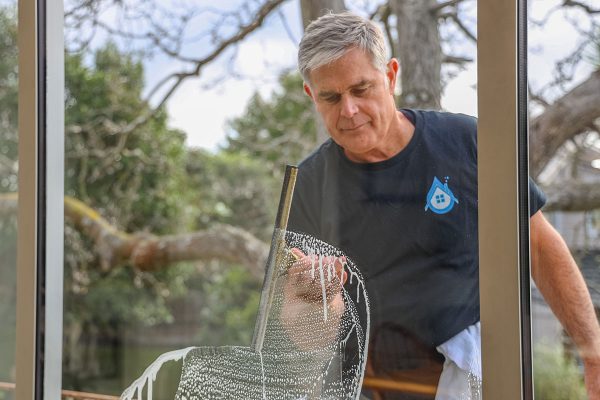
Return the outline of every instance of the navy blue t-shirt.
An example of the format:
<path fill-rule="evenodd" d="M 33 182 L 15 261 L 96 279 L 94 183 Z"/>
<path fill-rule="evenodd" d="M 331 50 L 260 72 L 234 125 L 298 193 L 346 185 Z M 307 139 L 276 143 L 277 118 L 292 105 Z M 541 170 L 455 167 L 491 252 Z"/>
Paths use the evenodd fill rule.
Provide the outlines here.
<path fill-rule="evenodd" d="M 371 338 L 386 337 L 377 333 L 391 326 L 411 342 L 417 342 L 427 348 L 433 348 L 479 320 L 478 237 L 476 119 L 467 115 L 413 110 L 401 110 L 415 126 L 414 134 L 407 146 L 391 159 L 375 163 L 354 163 L 345 156 L 341 147 L 329 140 L 300 164 L 288 229 L 310 234 L 341 249 L 354 261 L 364 275 L 371 304 Z M 539 189 L 532 182 L 530 195 L 531 215 L 540 209 L 545 200 Z"/>

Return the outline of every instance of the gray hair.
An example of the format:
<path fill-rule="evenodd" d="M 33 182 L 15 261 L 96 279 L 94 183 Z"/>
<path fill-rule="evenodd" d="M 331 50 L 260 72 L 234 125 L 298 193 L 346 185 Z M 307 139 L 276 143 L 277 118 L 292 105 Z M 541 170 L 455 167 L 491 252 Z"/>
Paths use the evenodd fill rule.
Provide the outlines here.
<path fill-rule="evenodd" d="M 360 48 L 370 56 L 374 67 L 385 73 L 388 59 L 387 54 L 387 49 L 382 31 L 371 21 L 350 12 L 336 14 L 330 13 L 322 16 L 309 24 L 299 45 L 298 58 L 299 69 L 306 83 L 310 82 L 309 77 L 311 71 L 339 59 L 351 48 Z"/>

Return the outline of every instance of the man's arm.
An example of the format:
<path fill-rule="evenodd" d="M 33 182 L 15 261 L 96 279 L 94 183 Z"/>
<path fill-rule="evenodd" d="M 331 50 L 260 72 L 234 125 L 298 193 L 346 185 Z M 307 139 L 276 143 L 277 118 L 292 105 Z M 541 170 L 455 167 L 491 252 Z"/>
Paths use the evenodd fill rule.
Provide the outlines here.
<path fill-rule="evenodd" d="M 600 328 L 588 290 L 580 271 L 561 236 L 549 223 L 540 210 L 531 217 L 530 226 L 532 275 L 541 293 L 565 329 L 576 345 L 584 362 L 586 386 L 590 400 L 600 400 Z"/>

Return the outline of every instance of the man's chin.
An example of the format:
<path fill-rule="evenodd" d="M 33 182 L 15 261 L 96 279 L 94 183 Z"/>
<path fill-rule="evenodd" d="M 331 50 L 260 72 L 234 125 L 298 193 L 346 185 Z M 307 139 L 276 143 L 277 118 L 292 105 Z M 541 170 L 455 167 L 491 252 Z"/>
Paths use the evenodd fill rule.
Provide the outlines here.
<path fill-rule="evenodd" d="M 344 149 L 344 153 L 349 160 L 356 162 L 362 163 L 371 162 L 368 160 L 368 156 L 370 148 L 365 146 L 339 145 Z"/>

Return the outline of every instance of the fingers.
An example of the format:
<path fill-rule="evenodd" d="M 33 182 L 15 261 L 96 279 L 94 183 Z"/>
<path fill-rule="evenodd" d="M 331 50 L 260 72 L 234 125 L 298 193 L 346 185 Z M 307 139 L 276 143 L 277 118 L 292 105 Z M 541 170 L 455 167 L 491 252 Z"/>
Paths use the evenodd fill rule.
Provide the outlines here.
<path fill-rule="evenodd" d="M 338 257 L 335 261 L 335 272 L 342 285 L 344 285 L 347 281 L 348 274 L 345 269 L 344 267 L 347 263 L 346 256 L 341 256 L 343 257 Z"/>
<path fill-rule="evenodd" d="M 295 297 L 311 302 L 322 301 L 324 296 L 329 300 L 340 292 L 342 286 L 347 280 L 348 275 L 344 268 L 347 262 L 345 257 L 313 255 L 306 255 L 300 250 L 293 247 L 290 251 L 296 260 L 288 270 L 288 278 L 287 287 L 294 293 Z"/>

